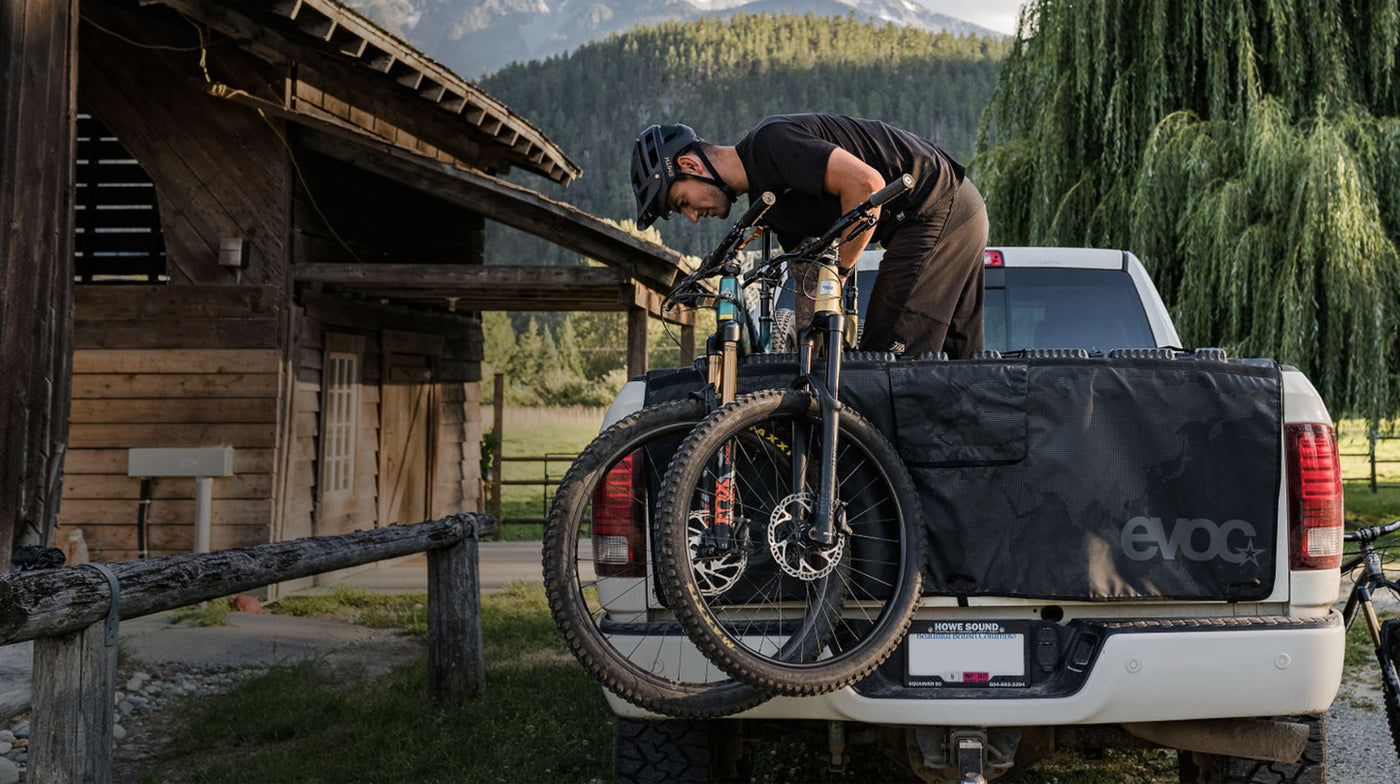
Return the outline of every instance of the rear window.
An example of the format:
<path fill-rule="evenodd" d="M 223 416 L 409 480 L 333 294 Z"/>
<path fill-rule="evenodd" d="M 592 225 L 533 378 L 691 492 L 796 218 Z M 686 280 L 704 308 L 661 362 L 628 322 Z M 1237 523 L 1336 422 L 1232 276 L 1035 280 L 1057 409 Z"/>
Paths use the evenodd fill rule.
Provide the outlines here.
<path fill-rule="evenodd" d="M 1116 348 L 1140 348 L 1156 346 L 1140 297 L 1129 275 L 1121 270 L 1015 268 L 987 269 L 984 314 L 985 348 L 1003 352 L 1034 348 L 1077 348 L 1106 351 Z M 876 272 L 858 272 L 861 314 L 866 314 Z M 793 308 L 792 284 L 788 282 L 775 300 L 775 309 Z"/>
<path fill-rule="evenodd" d="M 1121 270 L 1031 269 L 1004 268 L 999 275 L 988 275 L 984 313 L 985 347 L 1003 352 L 1033 348 L 1080 348 L 1105 351 L 1117 348 L 1140 348 L 1156 346 L 1140 299 L 1129 275 Z"/>

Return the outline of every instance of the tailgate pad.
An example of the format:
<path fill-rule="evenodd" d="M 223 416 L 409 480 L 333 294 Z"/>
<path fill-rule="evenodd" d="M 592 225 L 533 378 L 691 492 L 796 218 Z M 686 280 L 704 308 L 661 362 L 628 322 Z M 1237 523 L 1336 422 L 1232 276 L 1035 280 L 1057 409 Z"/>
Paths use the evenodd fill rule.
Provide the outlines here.
<path fill-rule="evenodd" d="M 1282 464 L 1282 381 L 1279 366 L 1271 360 L 1207 361 L 1184 359 L 1017 359 L 949 361 L 848 362 L 844 368 L 842 398 L 878 426 L 896 445 L 917 486 L 929 535 L 925 593 L 960 595 L 996 595 L 1068 600 L 1197 599 L 1238 601 L 1263 599 L 1272 591 L 1278 546 L 1277 526 Z M 767 359 L 745 367 L 744 388 L 787 386 L 796 366 Z M 698 375 L 661 371 L 649 378 L 648 403 L 674 398 L 698 387 Z"/>

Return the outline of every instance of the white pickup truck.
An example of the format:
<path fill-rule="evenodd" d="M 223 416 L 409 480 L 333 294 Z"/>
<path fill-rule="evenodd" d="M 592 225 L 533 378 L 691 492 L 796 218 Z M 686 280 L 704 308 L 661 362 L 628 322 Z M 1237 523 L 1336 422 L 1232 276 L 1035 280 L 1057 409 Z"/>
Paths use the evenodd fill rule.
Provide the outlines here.
<path fill-rule="evenodd" d="M 1058 750 L 1140 746 L 1178 749 L 1182 781 L 1325 782 L 1325 735 L 1321 717 L 1335 696 L 1342 674 L 1344 629 L 1335 610 L 1342 529 L 1341 486 L 1331 419 L 1313 385 L 1297 369 L 1265 360 L 1229 360 L 1219 349 L 1185 350 L 1142 263 L 1124 251 L 1003 247 L 986 252 L 986 352 L 969 361 L 873 361 L 865 372 L 849 361 L 846 376 L 868 380 L 850 402 L 896 441 L 920 490 L 930 545 L 922 600 L 905 642 L 872 676 L 822 697 L 777 697 L 730 717 L 704 720 L 665 718 L 608 693 L 617 721 L 615 768 L 617 781 L 709 781 L 742 778 L 756 743 L 801 729 L 812 733 L 838 767 L 857 754 L 886 752 L 926 781 L 988 781 Z M 655 659 L 657 646 L 699 660 L 653 588 L 645 606 L 611 607 L 605 590 L 598 620 L 617 648 Z M 695 388 L 684 369 L 631 380 L 609 411 L 607 425 L 642 407 Z M 632 580 L 650 582 L 647 564 L 635 564 Z M 866 254 L 862 277 L 878 264 L 878 254 Z M 632 513 L 644 536 L 647 509 Z"/>

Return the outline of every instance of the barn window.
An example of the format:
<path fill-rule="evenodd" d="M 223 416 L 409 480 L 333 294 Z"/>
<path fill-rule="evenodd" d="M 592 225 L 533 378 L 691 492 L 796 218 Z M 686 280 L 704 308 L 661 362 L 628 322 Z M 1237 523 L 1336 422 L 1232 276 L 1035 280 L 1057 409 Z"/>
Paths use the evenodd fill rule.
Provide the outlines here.
<path fill-rule="evenodd" d="M 76 279 L 79 283 L 124 283 L 167 284 L 166 252 L 154 185 L 140 164 L 98 119 L 88 114 L 79 114 L 77 120 L 77 154 L 75 164 L 74 256 Z"/>
<path fill-rule="evenodd" d="M 325 493 L 345 492 L 353 489 L 358 378 L 358 357 L 355 353 L 327 352 L 324 373 L 322 430 L 323 452 L 322 489 Z"/>

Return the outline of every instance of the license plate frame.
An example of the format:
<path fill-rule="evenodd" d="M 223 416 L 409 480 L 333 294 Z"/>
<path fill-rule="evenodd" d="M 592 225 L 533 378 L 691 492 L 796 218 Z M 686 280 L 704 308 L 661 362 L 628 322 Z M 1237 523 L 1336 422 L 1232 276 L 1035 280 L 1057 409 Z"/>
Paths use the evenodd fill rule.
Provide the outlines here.
<path fill-rule="evenodd" d="M 972 689 L 1025 688 L 1031 686 L 1031 625 L 1025 621 L 965 620 L 961 621 L 921 621 L 912 625 L 905 640 L 904 685 L 909 688 Z"/>

